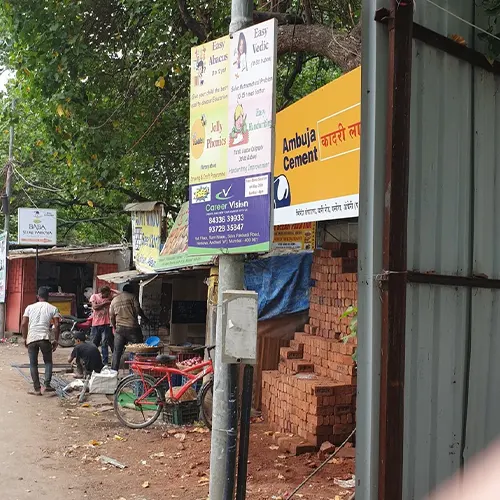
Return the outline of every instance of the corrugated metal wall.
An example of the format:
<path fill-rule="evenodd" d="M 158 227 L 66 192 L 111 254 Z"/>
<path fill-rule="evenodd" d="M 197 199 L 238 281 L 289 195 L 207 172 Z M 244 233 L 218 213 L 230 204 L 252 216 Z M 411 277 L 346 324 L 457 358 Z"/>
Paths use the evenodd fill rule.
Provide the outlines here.
<path fill-rule="evenodd" d="M 408 268 L 418 271 L 467 276 L 475 273 L 499 278 L 500 266 L 500 187 L 496 178 L 500 176 L 500 159 L 499 154 L 500 96 L 497 103 L 498 78 L 420 42 L 415 42 L 412 82 L 412 131 L 408 226 Z M 500 316 L 498 291 L 411 284 L 408 289 L 407 314 L 404 499 L 419 499 L 456 471 L 462 463 L 462 454 L 466 458 L 484 447 L 500 431 L 500 401 L 495 392 L 500 385 L 500 338 L 497 334 Z M 425 2 L 418 2 L 415 21 L 446 36 L 458 34 L 464 37 L 470 47 L 474 45 L 472 29 L 461 21 Z M 436 0 L 444 8 L 473 23 L 476 17 L 472 0 Z"/>
<path fill-rule="evenodd" d="M 416 40 L 413 55 L 411 135 L 408 229 L 408 270 L 465 276 L 483 274 L 491 278 L 500 278 L 500 79 Z M 419 284 L 409 284 L 407 293 L 404 470 L 404 500 L 419 500 L 456 471 L 470 457 L 482 449 L 500 434 L 500 294 L 500 290 L 471 289 Z M 416 1 L 415 22 L 446 36 L 457 34 L 462 36 L 470 47 L 475 47 L 474 32 L 470 26 L 426 1 Z M 488 22 L 472 0 L 432 0 L 444 8 L 469 22 L 488 27 Z M 360 324 L 369 324 L 362 309 L 370 304 L 369 295 L 360 294 Z M 363 214 L 360 220 L 363 237 L 370 232 Z M 375 142 L 384 135 L 376 129 L 367 129 Z M 387 54 L 375 54 L 375 61 L 387 65 Z M 374 496 L 361 488 L 361 500 L 371 500 Z M 369 165 L 362 165 L 362 174 L 371 171 Z M 364 105 L 374 105 L 365 97 Z M 373 77 L 380 87 L 380 76 Z M 377 166 L 372 170 L 381 172 Z"/>
<path fill-rule="evenodd" d="M 473 162 L 473 82 L 471 65 L 417 41 L 414 45 L 414 57 L 412 81 L 411 151 L 408 224 L 408 269 L 446 274 L 470 275 L 472 263 L 472 189 L 471 185 Z M 405 398 L 404 499 L 419 499 L 460 467 L 463 443 L 464 416 L 466 405 L 468 333 L 470 321 L 470 289 L 410 284 L 407 296 L 407 325 Z M 431 5 L 419 3 L 415 17 L 416 22 L 445 35 L 457 32 L 470 41 L 471 31 L 467 26 Z M 472 22 L 473 10 L 469 0 L 445 2 L 441 0 L 440 4 Z"/>

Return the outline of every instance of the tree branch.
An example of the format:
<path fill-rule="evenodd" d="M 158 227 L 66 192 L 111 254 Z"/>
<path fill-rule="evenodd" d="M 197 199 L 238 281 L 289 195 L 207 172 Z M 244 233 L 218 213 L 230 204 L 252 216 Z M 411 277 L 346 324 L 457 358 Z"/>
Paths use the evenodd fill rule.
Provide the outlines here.
<path fill-rule="evenodd" d="M 299 16 L 289 13 L 272 12 L 264 11 L 258 11 L 254 10 L 253 17 L 254 23 L 258 23 L 266 21 L 272 19 L 277 19 L 279 25 L 284 25 L 291 24 L 295 25 L 304 23 L 303 19 Z"/>
<path fill-rule="evenodd" d="M 361 64 L 361 45 L 360 26 L 356 26 L 351 32 L 345 33 L 336 31 L 331 28 L 321 24 L 314 24 L 312 25 L 280 26 L 278 30 L 278 55 L 300 52 L 310 53 L 323 56 L 335 63 L 344 73 L 353 70 Z"/>
<path fill-rule="evenodd" d="M 288 77 L 284 87 L 283 93 L 286 100 L 285 107 L 293 100 L 293 96 L 291 96 L 290 92 L 294 84 L 295 80 L 302 70 L 305 58 L 304 53 L 299 51 L 296 56 L 294 67 Z"/>
<path fill-rule="evenodd" d="M 187 0 L 177 0 L 178 7 L 181 15 L 182 20 L 189 30 L 198 38 L 199 42 L 203 42 L 208 38 L 208 34 L 206 29 L 204 25 L 195 19 L 190 13 L 187 4 Z"/>
<path fill-rule="evenodd" d="M 311 3 L 311 0 L 303 0 L 304 11 L 304 15 L 306 23 L 307 24 L 313 24 L 314 20 Z"/>

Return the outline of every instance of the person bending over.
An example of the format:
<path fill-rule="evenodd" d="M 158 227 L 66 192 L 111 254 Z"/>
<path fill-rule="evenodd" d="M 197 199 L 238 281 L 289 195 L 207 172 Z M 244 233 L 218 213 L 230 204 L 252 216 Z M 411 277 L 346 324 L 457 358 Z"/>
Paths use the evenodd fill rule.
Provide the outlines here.
<path fill-rule="evenodd" d="M 93 372 L 100 373 L 103 367 L 103 364 L 101 356 L 97 347 L 94 343 L 89 343 L 85 342 L 85 334 L 82 332 L 76 332 L 74 335 L 76 344 L 68 360 L 70 364 L 76 359 L 77 373 L 85 378 L 91 375 Z"/>

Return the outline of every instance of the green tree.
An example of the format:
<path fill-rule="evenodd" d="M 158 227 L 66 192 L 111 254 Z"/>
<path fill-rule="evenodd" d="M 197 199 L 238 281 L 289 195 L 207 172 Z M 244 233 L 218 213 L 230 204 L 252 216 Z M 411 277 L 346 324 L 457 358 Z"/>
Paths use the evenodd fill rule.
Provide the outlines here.
<path fill-rule="evenodd" d="M 165 202 L 170 217 L 174 217 L 187 192 L 189 89 L 190 50 L 192 46 L 227 33 L 230 11 L 230 1 L 203 2 L 182 0 L 6 0 L 0 4 L 0 66 L 15 72 L 0 103 L 0 162 L 6 162 L 9 123 L 14 122 L 16 127 L 14 208 L 24 205 L 59 208 L 60 232 L 66 242 L 120 241 L 129 231 L 129 216 L 123 213 L 124 204 L 135 201 L 158 200 Z M 274 0 L 256 5 L 255 21 L 277 16 L 279 23 L 278 107 L 284 107 L 359 64 L 359 1 L 337 0 Z M 9 104 L 16 99 L 16 108 L 13 113 Z"/>

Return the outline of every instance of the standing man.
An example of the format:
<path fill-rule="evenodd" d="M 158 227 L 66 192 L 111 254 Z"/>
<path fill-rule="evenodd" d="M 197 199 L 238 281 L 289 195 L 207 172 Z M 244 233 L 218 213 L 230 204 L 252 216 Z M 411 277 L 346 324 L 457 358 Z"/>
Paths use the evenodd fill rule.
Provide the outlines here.
<path fill-rule="evenodd" d="M 42 287 L 38 291 L 38 302 L 32 304 L 27 307 L 24 313 L 21 326 L 22 335 L 28 350 L 31 376 L 33 381 L 34 390 L 29 391 L 29 394 L 40 396 L 42 394 L 38 369 L 38 359 L 39 351 L 42 352 L 43 359 L 45 366 L 45 377 L 44 382 L 45 388 L 45 392 L 54 392 L 55 390 L 51 386 L 52 371 L 53 367 L 52 354 L 57 348 L 60 331 L 60 315 L 58 309 L 54 306 L 48 303 L 49 295 L 48 288 Z M 51 340 L 51 325 L 54 324 L 54 339 Z"/>
<path fill-rule="evenodd" d="M 109 310 L 112 299 L 112 293 L 110 287 L 104 286 L 100 289 L 100 293 L 94 294 L 90 297 L 90 301 L 93 311 L 92 322 L 91 339 L 97 348 L 101 344 L 102 361 L 107 366 L 109 362 L 109 355 L 108 346 L 113 352 L 113 339 L 111 327 Z"/>
<path fill-rule="evenodd" d="M 113 299 L 110 306 L 110 321 L 115 331 L 114 346 L 112 365 L 112 369 L 118 371 L 120 363 L 125 347 L 128 343 L 142 343 L 144 340 L 141 328 L 138 321 L 139 315 L 145 323 L 148 321 L 143 311 L 135 294 L 134 295 L 132 285 L 128 284 L 123 287 L 123 292 Z"/>

